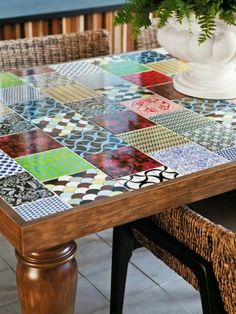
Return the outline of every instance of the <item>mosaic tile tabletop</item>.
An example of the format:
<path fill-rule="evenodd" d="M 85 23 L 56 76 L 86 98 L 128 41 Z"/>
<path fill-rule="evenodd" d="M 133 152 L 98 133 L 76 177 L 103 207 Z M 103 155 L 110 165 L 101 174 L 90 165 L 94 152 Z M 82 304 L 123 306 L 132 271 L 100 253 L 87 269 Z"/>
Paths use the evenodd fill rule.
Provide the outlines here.
<path fill-rule="evenodd" d="M 231 162 L 236 160 L 236 101 L 199 99 L 192 98 L 177 92 L 173 87 L 172 78 L 174 74 L 189 69 L 190 65 L 171 57 L 162 50 L 154 49 L 150 50 L 65 63 L 28 69 L 20 69 L 10 72 L 0 73 L 0 196 L 23 221 L 29 221 L 67 211 L 74 207 L 112 197 L 157 184 L 206 169 Z"/>

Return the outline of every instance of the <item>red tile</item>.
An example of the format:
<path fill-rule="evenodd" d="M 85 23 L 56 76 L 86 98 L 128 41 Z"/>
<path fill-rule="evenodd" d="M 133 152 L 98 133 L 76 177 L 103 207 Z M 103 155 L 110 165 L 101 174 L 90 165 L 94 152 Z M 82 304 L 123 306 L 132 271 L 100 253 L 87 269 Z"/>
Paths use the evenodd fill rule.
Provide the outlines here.
<path fill-rule="evenodd" d="M 123 76 L 123 78 L 139 86 L 145 87 L 155 85 L 161 84 L 169 82 L 172 82 L 172 78 L 165 75 L 159 72 L 155 71 L 146 71 L 148 72 L 136 73 Z"/>

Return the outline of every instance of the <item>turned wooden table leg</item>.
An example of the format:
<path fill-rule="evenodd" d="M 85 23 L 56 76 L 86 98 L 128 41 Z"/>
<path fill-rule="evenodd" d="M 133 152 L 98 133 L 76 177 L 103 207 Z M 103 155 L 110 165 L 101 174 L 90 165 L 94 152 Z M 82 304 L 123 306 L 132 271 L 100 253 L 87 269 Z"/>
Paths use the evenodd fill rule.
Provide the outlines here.
<path fill-rule="evenodd" d="M 75 259 L 76 249 L 76 242 L 71 242 L 50 249 L 35 253 L 33 253 L 26 257 L 24 256 L 20 256 L 17 251 L 16 254 L 18 261 L 16 272 L 17 282 L 18 288 L 23 314 L 73 314 L 76 295 L 77 279 L 77 264 Z"/>

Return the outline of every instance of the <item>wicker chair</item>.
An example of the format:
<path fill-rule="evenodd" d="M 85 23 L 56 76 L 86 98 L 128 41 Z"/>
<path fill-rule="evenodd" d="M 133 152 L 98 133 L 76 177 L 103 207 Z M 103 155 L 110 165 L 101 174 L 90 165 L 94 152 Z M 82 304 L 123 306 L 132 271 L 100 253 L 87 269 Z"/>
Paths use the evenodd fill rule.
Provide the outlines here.
<path fill-rule="evenodd" d="M 184 206 L 160 213 L 147 219 L 143 219 L 114 229 L 113 240 L 112 276 L 111 295 L 111 314 L 122 314 L 125 285 L 128 263 L 134 249 L 142 246 L 148 249 L 156 256 L 162 260 L 192 285 L 199 290 L 201 297 L 203 312 L 212 314 L 225 313 L 236 314 L 236 232 L 236 192 L 234 191 L 186 206 Z"/>
<path fill-rule="evenodd" d="M 155 26 L 151 26 L 147 28 L 148 29 L 143 28 L 138 36 L 136 40 L 136 46 L 137 50 L 141 50 L 157 48 L 160 47 L 160 46 L 157 39 L 157 29 Z"/>
<path fill-rule="evenodd" d="M 51 64 L 75 60 L 92 57 L 100 56 L 109 54 L 109 37 L 107 32 L 103 30 L 99 31 L 88 31 L 81 33 L 74 33 L 59 35 L 51 35 L 43 37 L 38 37 L 23 39 L 0 41 L 0 70 L 4 71 L 6 70 Z"/>

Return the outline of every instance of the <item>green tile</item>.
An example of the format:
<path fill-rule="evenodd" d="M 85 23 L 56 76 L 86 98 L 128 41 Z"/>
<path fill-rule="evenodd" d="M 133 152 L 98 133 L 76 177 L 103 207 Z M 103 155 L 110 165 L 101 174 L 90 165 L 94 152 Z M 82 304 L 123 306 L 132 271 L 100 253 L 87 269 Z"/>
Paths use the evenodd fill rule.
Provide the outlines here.
<path fill-rule="evenodd" d="M 9 72 L 3 72 L 5 73 L 0 73 L 0 88 L 4 88 L 16 86 L 25 84 L 25 82 L 13 74 Z"/>
<path fill-rule="evenodd" d="M 149 70 L 149 68 L 145 66 L 140 64 L 133 61 L 125 60 L 127 61 L 118 61 L 101 64 L 99 66 L 106 70 L 111 72 L 116 75 L 121 76 L 128 74 L 130 74 L 147 71 Z"/>
<path fill-rule="evenodd" d="M 79 156 L 68 149 L 64 147 L 62 148 L 56 149 L 44 152 L 26 156 L 24 157 L 16 158 L 16 161 L 39 180 L 44 181 L 51 179 L 57 178 L 64 175 L 67 175 L 83 171 L 89 169 L 94 168 L 92 165 Z"/>

